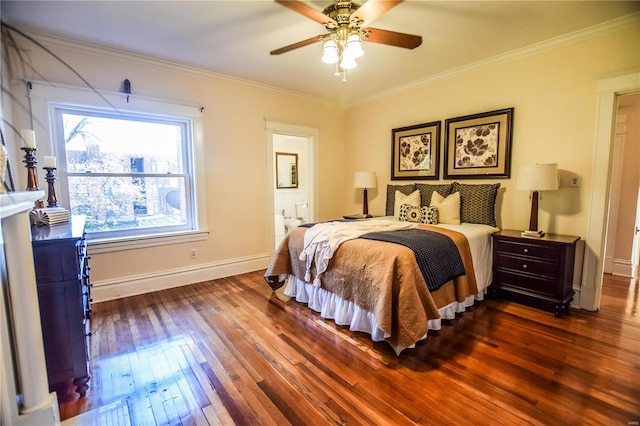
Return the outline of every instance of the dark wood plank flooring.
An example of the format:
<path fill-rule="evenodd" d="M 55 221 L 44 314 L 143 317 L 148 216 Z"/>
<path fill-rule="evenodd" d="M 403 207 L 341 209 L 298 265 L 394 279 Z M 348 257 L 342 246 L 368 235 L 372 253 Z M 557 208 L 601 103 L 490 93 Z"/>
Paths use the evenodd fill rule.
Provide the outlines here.
<path fill-rule="evenodd" d="M 219 424 L 226 425 L 288 424 L 299 425 L 341 424 L 392 425 L 414 424 L 535 425 L 637 425 L 640 418 L 640 292 L 637 281 L 606 276 L 600 312 L 573 310 L 559 320 L 551 313 L 500 300 L 485 300 L 428 336 L 426 340 L 397 357 L 386 343 L 372 343 L 368 336 L 339 327 L 301 304 L 272 295 L 261 271 L 93 305 L 91 379 L 86 397 L 60 405 L 61 416 L 78 424 L 139 425 Z"/>

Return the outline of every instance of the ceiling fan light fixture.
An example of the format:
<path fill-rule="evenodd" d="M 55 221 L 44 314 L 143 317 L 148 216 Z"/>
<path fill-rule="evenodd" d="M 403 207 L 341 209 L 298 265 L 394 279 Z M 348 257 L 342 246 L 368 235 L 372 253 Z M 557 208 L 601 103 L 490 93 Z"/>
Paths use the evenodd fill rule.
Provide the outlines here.
<path fill-rule="evenodd" d="M 338 47 L 336 43 L 333 39 L 328 39 L 323 42 L 322 52 L 322 56 L 321 58 L 322 62 L 329 64 L 333 64 L 338 62 L 340 58 L 339 59 L 339 54 Z"/>
<path fill-rule="evenodd" d="M 422 44 L 422 37 L 398 32 L 368 27 L 368 24 L 375 20 L 390 9 L 403 2 L 403 0 L 367 0 L 364 4 L 351 0 L 333 0 L 333 4 L 327 7 L 321 12 L 314 7 L 306 4 L 303 0 L 274 0 L 275 2 L 307 17 L 322 25 L 328 33 L 310 38 L 270 52 L 271 55 L 278 55 L 320 41 L 322 45 L 321 61 L 335 66 L 335 75 L 343 74 L 343 82 L 346 82 L 346 71 L 357 66 L 356 59 L 364 55 L 364 42 L 366 41 L 409 49 L 414 49 Z"/>

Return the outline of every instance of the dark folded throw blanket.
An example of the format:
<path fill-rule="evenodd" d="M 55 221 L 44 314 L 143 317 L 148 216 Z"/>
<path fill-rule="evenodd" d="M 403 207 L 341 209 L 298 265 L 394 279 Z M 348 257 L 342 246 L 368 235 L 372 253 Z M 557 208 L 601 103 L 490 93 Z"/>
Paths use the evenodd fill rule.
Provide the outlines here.
<path fill-rule="evenodd" d="M 403 230 L 386 232 L 376 232 L 365 234 L 359 238 L 395 243 L 403 245 L 413 250 L 419 267 L 430 291 L 435 291 L 447 282 L 461 275 L 465 275 L 465 271 L 461 257 L 453 240 L 447 236 L 436 232 L 418 229 Z"/>

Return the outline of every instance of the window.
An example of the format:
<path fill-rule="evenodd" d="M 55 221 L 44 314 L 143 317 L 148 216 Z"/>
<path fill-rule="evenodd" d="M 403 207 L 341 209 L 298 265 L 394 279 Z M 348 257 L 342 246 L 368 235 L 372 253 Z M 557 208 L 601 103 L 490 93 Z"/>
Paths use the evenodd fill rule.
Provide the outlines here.
<path fill-rule="evenodd" d="M 58 147 L 62 146 L 65 155 L 60 162 L 66 171 L 69 205 L 72 214 L 85 214 L 87 233 L 99 236 L 136 234 L 157 228 L 164 232 L 191 229 L 192 216 L 188 158 L 190 134 L 187 121 L 179 120 L 150 118 L 139 115 L 116 115 L 78 109 L 55 108 L 56 127 L 62 130 L 62 135 L 57 135 L 55 143 Z"/>
<path fill-rule="evenodd" d="M 96 95 L 79 88 L 54 88 L 37 85 L 32 88 L 32 101 L 43 103 L 34 110 L 34 119 L 38 111 L 47 111 L 46 117 L 50 121 L 52 154 L 57 157 L 59 186 L 61 193 L 59 198 L 72 213 L 86 216 L 86 230 L 90 241 L 109 241 L 130 239 L 138 247 L 142 240 L 198 231 L 204 215 L 198 208 L 204 193 L 196 178 L 197 133 L 201 132 L 201 119 L 195 116 L 194 107 L 187 107 L 189 115 L 179 114 L 185 107 L 157 100 L 138 100 L 122 105 L 122 94 L 111 94 L 110 105 Z M 53 89 L 59 98 L 52 102 L 50 93 Z M 86 104 L 78 103 L 78 96 L 86 99 Z M 43 95 L 40 101 L 38 95 L 41 91 Z"/>

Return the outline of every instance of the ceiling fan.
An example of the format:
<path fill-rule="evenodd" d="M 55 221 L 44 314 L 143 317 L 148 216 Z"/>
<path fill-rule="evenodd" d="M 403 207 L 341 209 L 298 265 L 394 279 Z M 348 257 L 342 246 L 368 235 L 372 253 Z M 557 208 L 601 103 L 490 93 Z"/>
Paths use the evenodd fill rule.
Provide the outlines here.
<path fill-rule="evenodd" d="M 336 64 L 336 74 L 356 66 L 355 59 L 363 55 L 362 41 L 367 41 L 410 49 L 414 49 L 422 44 L 422 37 L 398 32 L 369 27 L 364 27 L 401 2 L 403 0 L 393 0 L 383 1 L 369 0 L 362 5 L 349 0 L 336 0 L 321 12 L 298 0 L 273 0 L 276 2 L 323 25 L 328 33 L 320 35 L 271 51 L 270 55 L 277 55 L 321 41 L 322 45 L 322 62 Z"/>

